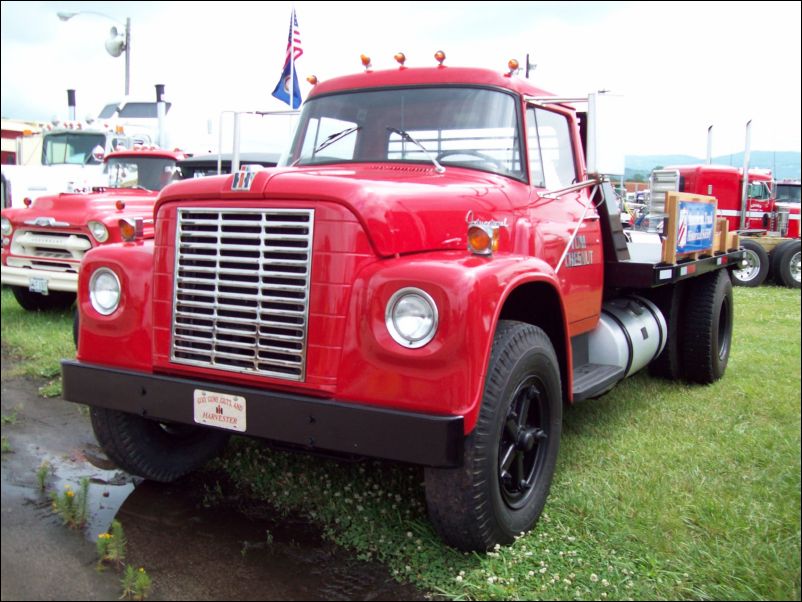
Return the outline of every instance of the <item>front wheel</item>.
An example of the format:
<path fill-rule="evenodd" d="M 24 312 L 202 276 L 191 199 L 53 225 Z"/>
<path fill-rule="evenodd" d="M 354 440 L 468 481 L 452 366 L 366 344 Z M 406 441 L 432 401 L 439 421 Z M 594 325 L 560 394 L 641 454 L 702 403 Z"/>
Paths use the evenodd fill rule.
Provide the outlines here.
<path fill-rule="evenodd" d="M 557 357 L 549 338 L 540 328 L 519 322 L 501 321 L 495 336 L 482 404 L 475 430 L 465 439 L 463 467 L 450 469 L 427 468 L 425 472 L 426 498 L 430 519 L 441 536 L 449 545 L 464 551 L 485 551 L 499 544 L 511 544 L 515 537 L 531 529 L 537 521 L 544 507 L 556 465 L 562 422 L 562 391 Z"/>
<path fill-rule="evenodd" d="M 38 311 L 61 310 L 68 309 L 75 301 L 77 294 L 63 291 L 50 291 L 48 295 L 32 292 L 26 288 L 19 286 L 12 286 L 12 291 L 15 298 L 21 307 L 28 311 Z"/>
<path fill-rule="evenodd" d="M 90 413 L 93 430 L 98 441 L 110 460 L 129 473 L 160 482 L 170 482 L 199 468 L 222 451 L 228 439 L 228 433 L 212 429 L 182 425 L 172 425 L 149 420 L 139 416 L 109 409 L 93 407 Z"/>

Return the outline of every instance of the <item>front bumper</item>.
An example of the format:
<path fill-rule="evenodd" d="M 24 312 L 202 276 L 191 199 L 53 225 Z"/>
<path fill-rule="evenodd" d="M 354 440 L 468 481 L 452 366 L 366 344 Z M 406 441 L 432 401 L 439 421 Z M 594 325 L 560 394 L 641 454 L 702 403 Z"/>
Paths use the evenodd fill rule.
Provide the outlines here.
<path fill-rule="evenodd" d="M 194 424 L 194 390 L 199 389 L 244 397 L 247 401 L 247 431 L 243 434 L 304 447 L 310 451 L 330 451 L 389 459 L 436 467 L 457 467 L 463 464 L 463 416 L 436 416 L 353 404 L 331 399 L 323 399 L 205 381 L 129 371 L 62 360 L 63 396 L 65 400 L 134 414 L 160 421 Z"/>
<path fill-rule="evenodd" d="M 77 292 L 78 284 L 78 274 L 74 272 L 62 272 L 39 270 L 28 268 L 12 267 L 3 265 L 0 271 L 0 279 L 3 285 L 20 286 L 27 289 L 30 287 L 31 278 L 38 278 L 47 280 L 47 287 L 49 291 L 56 291 Z"/>

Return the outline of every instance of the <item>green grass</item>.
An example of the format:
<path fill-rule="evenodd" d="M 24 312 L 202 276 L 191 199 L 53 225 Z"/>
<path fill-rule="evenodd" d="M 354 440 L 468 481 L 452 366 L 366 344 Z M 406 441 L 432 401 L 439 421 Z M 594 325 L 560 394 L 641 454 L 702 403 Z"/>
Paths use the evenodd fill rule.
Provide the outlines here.
<path fill-rule="evenodd" d="M 42 387 L 41 394 L 45 396 L 57 396 L 61 394 L 60 370 L 60 359 L 75 357 L 75 350 L 72 338 L 72 310 L 41 312 L 32 312 L 22 309 L 14 298 L 10 288 L 2 287 L 2 344 L 5 351 L 16 357 L 23 358 L 27 361 L 16 363 L 15 372 L 20 375 L 46 378 L 51 380 Z"/>
<path fill-rule="evenodd" d="M 728 372 L 722 381 L 706 387 L 663 381 L 639 373 L 599 400 L 581 403 L 566 412 L 560 460 L 545 514 L 534 530 L 511 546 L 486 554 L 462 555 L 442 545 L 426 517 L 421 469 L 377 462 L 353 465 L 270 451 L 251 441 L 237 441 L 221 463 L 245 494 L 266 501 L 283 512 L 304 514 L 321 525 L 329 537 L 364 558 L 384 561 L 398 578 L 453 599 L 668 599 L 791 600 L 800 598 L 800 292 L 774 287 L 735 290 L 736 328 Z"/>
<path fill-rule="evenodd" d="M 384 462 L 347 463 L 272 451 L 253 441 L 238 438 L 217 465 L 227 471 L 240 494 L 268 503 L 280 512 L 304 515 L 321 526 L 326 536 L 363 558 L 383 561 L 398 578 L 452 599 L 656 599 L 799 600 L 800 588 L 800 291 L 771 287 L 735 290 L 736 322 L 733 350 L 725 379 L 713 385 L 702 387 L 657 380 L 640 373 L 605 396 L 567 409 L 558 468 L 544 515 L 534 530 L 509 547 L 486 554 L 461 554 L 442 545 L 426 517 L 422 469 Z M 60 358 L 73 356 L 69 316 L 30 315 L 7 307 L 15 302 L 4 290 L 2 343 L 19 354 L 38 353 L 38 371 L 53 374 Z M 42 339 L 27 347 L 37 331 Z M 43 346 L 60 347 L 45 355 Z M 24 321 L 24 325 L 9 324 L 9 319 Z M 12 332 L 21 342 L 9 342 Z"/>

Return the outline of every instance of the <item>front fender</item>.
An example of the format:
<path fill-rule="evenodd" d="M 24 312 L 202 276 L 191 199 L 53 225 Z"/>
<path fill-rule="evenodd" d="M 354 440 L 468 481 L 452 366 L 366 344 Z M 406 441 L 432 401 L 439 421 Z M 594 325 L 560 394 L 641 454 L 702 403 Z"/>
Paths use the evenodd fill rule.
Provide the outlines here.
<path fill-rule="evenodd" d="M 151 308 L 152 288 L 153 242 L 149 240 L 130 243 L 118 243 L 103 245 L 88 252 L 82 262 L 79 274 L 78 297 L 77 305 L 80 316 L 80 327 L 77 357 L 81 362 L 123 367 L 134 370 L 152 371 L 152 312 Z M 120 281 L 122 294 L 120 304 L 116 311 L 107 316 L 99 314 L 91 305 L 88 289 L 91 276 L 100 266 L 112 269 Z"/>
<path fill-rule="evenodd" d="M 423 412 L 464 416 L 466 435 L 474 428 L 478 414 L 496 326 L 507 298 L 520 286 L 529 283 L 539 283 L 559 291 L 558 283 L 550 266 L 537 258 L 506 255 L 483 258 L 455 251 L 414 255 L 373 263 L 360 273 L 354 283 L 338 380 L 338 396 L 345 399 Z M 419 287 L 433 298 L 438 308 L 439 318 L 438 332 L 430 343 L 419 349 L 406 349 L 392 339 L 385 324 L 385 312 L 388 301 L 395 292 L 404 287 Z M 549 316 L 549 320 L 565 322 L 563 307 L 561 316 Z"/>

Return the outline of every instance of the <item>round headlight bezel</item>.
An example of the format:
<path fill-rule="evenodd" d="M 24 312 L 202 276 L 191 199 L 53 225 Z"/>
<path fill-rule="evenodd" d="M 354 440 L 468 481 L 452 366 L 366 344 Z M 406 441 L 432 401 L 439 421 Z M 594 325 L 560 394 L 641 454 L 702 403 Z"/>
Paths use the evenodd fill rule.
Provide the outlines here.
<path fill-rule="evenodd" d="M 92 220 L 94 221 L 88 221 L 87 226 L 90 232 L 97 242 L 102 243 L 108 240 L 109 236 L 109 232 L 107 227 L 101 222 Z"/>
<path fill-rule="evenodd" d="M 423 290 L 413 287 L 405 287 L 395 292 L 388 301 L 385 312 L 385 321 L 388 332 L 396 343 L 407 349 L 418 349 L 429 343 L 435 336 L 438 330 L 439 318 L 438 308 L 433 298 Z M 403 320 L 411 317 L 423 321 L 422 325 L 412 329 L 402 323 Z M 403 312 L 415 311 L 416 306 L 423 315 L 415 316 L 403 315 Z"/>
<path fill-rule="evenodd" d="M 13 227 L 10 220 L 4 216 L 0 220 L 0 229 L 3 236 L 10 236 L 13 231 Z"/>
<path fill-rule="evenodd" d="M 110 315 L 116 311 L 119 307 L 122 296 L 120 280 L 116 273 L 109 268 L 101 267 L 96 270 L 91 276 L 89 284 L 89 290 L 90 302 L 94 310 L 100 314 L 106 316 Z M 113 289 L 107 288 L 98 291 L 98 282 L 102 277 L 107 279 L 110 275 L 116 289 L 116 298 L 111 302 L 107 301 L 103 302 L 105 297 Z"/>

